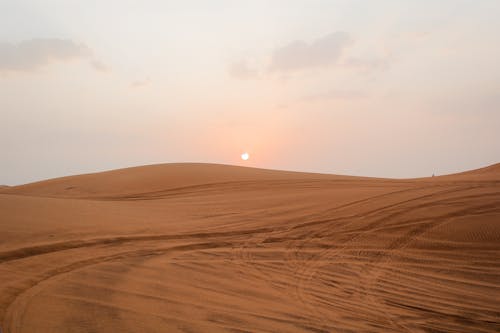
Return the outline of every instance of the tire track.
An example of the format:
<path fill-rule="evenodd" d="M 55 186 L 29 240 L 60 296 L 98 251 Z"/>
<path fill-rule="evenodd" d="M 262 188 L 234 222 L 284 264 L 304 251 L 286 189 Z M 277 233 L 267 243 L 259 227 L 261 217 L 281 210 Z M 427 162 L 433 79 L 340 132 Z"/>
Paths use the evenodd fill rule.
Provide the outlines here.
<path fill-rule="evenodd" d="M 217 242 L 213 241 L 211 242 L 187 244 L 170 247 L 158 248 L 147 250 L 143 249 L 116 253 L 117 254 L 101 256 L 79 261 L 60 267 L 45 272 L 40 276 L 30 281 L 28 286 L 17 294 L 12 300 L 10 304 L 6 309 L 2 321 L 8 333 L 17 333 L 22 325 L 22 321 L 24 310 L 33 294 L 35 289 L 42 289 L 44 284 L 48 283 L 53 279 L 70 272 L 102 263 L 112 261 L 125 259 L 135 257 L 144 257 L 162 255 L 179 252 L 202 250 L 234 246 L 234 244 L 229 242 Z"/>
<path fill-rule="evenodd" d="M 118 245 L 135 242 L 170 240 L 206 239 L 213 238 L 235 237 L 261 233 L 267 233 L 276 229 L 270 228 L 263 228 L 235 231 L 198 233 L 180 234 L 143 235 L 137 236 L 122 236 L 81 240 L 65 241 L 27 247 L 1 252 L 0 253 L 0 264 L 11 261 L 28 258 L 35 256 L 53 253 L 63 251 L 82 248 L 93 247 L 100 245 Z"/>
<path fill-rule="evenodd" d="M 323 265 L 327 258 L 335 257 L 347 249 L 347 245 L 359 238 L 372 232 L 373 229 L 378 227 L 389 220 L 395 218 L 412 210 L 435 204 L 438 202 L 434 201 L 433 202 L 424 204 L 419 204 L 409 207 L 405 206 L 388 215 L 384 214 L 381 218 L 375 220 L 356 232 L 344 242 L 342 247 L 334 249 L 327 249 L 314 257 L 304 262 L 302 270 L 298 272 L 300 277 L 297 285 L 296 292 L 298 296 L 309 309 L 312 309 L 312 313 L 318 316 L 323 317 L 322 313 L 318 310 L 318 306 L 309 306 L 308 303 L 315 304 L 315 298 L 305 292 L 306 286 L 311 285 L 311 281 L 318 270 Z M 413 202 L 422 200 L 429 199 L 443 195 L 461 192 L 481 187 L 477 185 L 448 189 L 427 194 L 393 204 L 384 206 L 370 211 L 367 214 L 371 216 L 383 213 L 390 209 Z M 303 237 L 309 241 L 329 227 L 328 224 L 314 234 L 304 234 Z M 386 318 L 391 322 L 400 330 L 405 329 L 393 322 L 392 318 Z M 304 243 L 300 246 L 295 247 L 300 250 L 306 244 Z M 365 214 L 356 214 L 358 218 Z"/>

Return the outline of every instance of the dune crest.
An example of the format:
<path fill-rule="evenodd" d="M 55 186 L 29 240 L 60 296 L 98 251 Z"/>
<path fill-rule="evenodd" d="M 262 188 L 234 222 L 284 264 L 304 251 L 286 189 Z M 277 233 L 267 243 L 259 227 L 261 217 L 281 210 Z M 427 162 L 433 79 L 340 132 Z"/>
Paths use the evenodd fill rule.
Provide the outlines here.
<path fill-rule="evenodd" d="M 243 167 L 217 164 L 195 163 L 174 163 L 170 164 L 162 164 L 134 167 L 95 173 L 58 178 L 12 187 L 8 190 L 13 194 L 24 194 L 44 196 L 81 197 L 141 193 L 146 193 L 192 186 L 205 185 L 218 183 L 275 180 L 314 178 L 321 179 L 342 178 L 346 177 L 321 174 L 314 174 Z"/>

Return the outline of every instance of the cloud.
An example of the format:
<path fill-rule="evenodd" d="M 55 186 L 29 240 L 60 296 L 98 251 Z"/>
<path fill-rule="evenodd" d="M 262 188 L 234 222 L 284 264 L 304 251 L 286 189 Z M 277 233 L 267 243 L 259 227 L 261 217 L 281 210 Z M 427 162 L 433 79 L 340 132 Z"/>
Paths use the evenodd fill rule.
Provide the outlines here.
<path fill-rule="evenodd" d="M 302 98 L 303 101 L 314 102 L 324 100 L 359 100 L 364 99 L 368 97 L 366 93 L 362 91 L 354 90 L 333 90 L 325 92 L 308 95 Z"/>
<path fill-rule="evenodd" d="M 247 62 L 243 60 L 231 63 L 228 68 L 228 72 L 231 77 L 244 80 L 251 79 L 260 79 L 277 75 L 285 80 L 291 74 L 301 71 L 319 69 L 332 68 L 350 70 L 360 72 L 365 74 L 387 69 L 390 65 L 392 61 L 392 55 L 390 50 L 386 49 L 381 52 L 375 46 L 360 48 L 356 45 L 354 40 L 348 32 L 338 31 L 317 39 L 310 42 L 296 40 L 274 50 L 269 57 L 265 57 L 269 60 L 259 63 L 255 63 L 250 66 Z M 359 51 L 364 49 L 364 53 L 359 54 Z"/>
<path fill-rule="evenodd" d="M 132 82 L 131 85 L 132 87 L 137 88 L 146 86 L 150 84 L 151 84 L 151 80 L 148 78 L 147 78 L 143 80 L 137 80 Z"/>
<path fill-rule="evenodd" d="M 99 61 L 94 59 L 95 60 L 90 61 L 90 65 L 96 70 L 102 72 L 107 72 L 110 70 L 108 66 L 103 63 Z"/>
<path fill-rule="evenodd" d="M 310 43 L 302 41 L 295 41 L 288 44 L 275 50 L 271 57 L 270 71 L 292 71 L 310 68 L 324 67 L 337 64 L 341 58 L 344 50 L 354 41 L 347 32 L 338 31 L 327 35 L 321 38 L 315 40 Z"/>
<path fill-rule="evenodd" d="M 370 70 L 385 69 L 389 67 L 390 61 L 389 62 L 389 56 L 385 58 L 381 57 L 361 58 L 363 57 L 350 57 L 346 59 L 342 64 L 342 66 L 347 67 L 363 70 Z"/>
<path fill-rule="evenodd" d="M 257 78 L 259 75 L 259 71 L 253 68 L 249 67 L 249 66 L 246 61 L 238 61 L 240 62 L 235 62 L 230 65 L 228 71 L 230 75 L 231 76 L 238 79 L 244 79 L 242 80 Z"/>
<path fill-rule="evenodd" d="M 83 44 L 78 44 L 70 40 L 65 39 L 45 38 L 40 38 L 36 39 L 26 40 L 19 43 L 0 43 L 0 72 L 34 71 L 51 63 L 69 61 L 77 59 L 86 59 L 93 68 L 100 71 L 107 70 L 105 65 L 93 58 L 92 52 L 90 48 Z"/>

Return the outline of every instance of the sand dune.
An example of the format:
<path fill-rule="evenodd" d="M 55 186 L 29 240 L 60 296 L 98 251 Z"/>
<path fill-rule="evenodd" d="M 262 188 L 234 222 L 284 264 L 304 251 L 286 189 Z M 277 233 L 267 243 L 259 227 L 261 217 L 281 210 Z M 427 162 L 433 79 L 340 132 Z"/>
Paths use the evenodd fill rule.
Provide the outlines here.
<path fill-rule="evenodd" d="M 7 333 L 30 332 L 500 332 L 500 164 L 460 174 L 419 179 L 395 180 L 300 173 L 206 164 L 164 164 L 67 177 L 0 189 L 0 327 Z"/>
<path fill-rule="evenodd" d="M 161 192 L 168 190 L 193 187 L 205 185 L 232 182 L 274 181 L 294 179 L 345 179 L 350 177 L 280 171 L 224 165 L 195 163 L 179 163 L 175 164 L 162 164 L 128 168 L 104 172 L 59 178 L 14 187 L 9 189 L 10 193 L 42 196 L 65 197 L 98 197 L 118 195 L 144 195 L 148 193 Z"/>

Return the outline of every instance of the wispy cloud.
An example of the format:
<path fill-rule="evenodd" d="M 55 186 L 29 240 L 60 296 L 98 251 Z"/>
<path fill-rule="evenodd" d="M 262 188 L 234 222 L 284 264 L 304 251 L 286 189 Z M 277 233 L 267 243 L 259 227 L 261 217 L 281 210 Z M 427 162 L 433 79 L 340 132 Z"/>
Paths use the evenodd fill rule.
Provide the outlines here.
<path fill-rule="evenodd" d="M 344 51 L 353 41 L 353 40 L 347 32 L 338 31 L 325 36 L 308 43 L 304 41 L 297 40 L 275 50 L 272 56 L 270 67 L 270 71 L 291 71 L 309 68 L 313 68 L 330 66 L 338 63 Z"/>
<path fill-rule="evenodd" d="M 109 66 L 108 66 L 100 61 L 94 59 L 90 61 L 90 65 L 96 70 L 102 72 L 107 72 L 110 70 Z"/>
<path fill-rule="evenodd" d="M 264 78 L 269 75 L 287 75 L 296 72 L 330 67 L 357 70 L 364 72 L 385 69 L 390 65 L 391 60 L 390 51 L 382 56 L 375 51 L 370 54 L 359 56 L 354 48 L 355 40 L 348 32 L 338 31 L 309 42 L 300 40 L 296 40 L 274 50 L 270 56 L 268 62 L 250 66 L 245 60 L 237 61 L 230 64 L 228 68 L 228 72 L 231 77 L 244 80 Z"/>
<path fill-rule="evenodd" d="M 79 44 L 67 39 L 43 38 L 27 40 L 17 43 L 0 43 L 0 72 L 30 71 L 34 71 L 51 63 L 56 62 L 63 62 L 78 59 L 83 59 L 88 60 L 90 65 L 95 69 L 99 71 L 104 71 L 108 68 L 93 57 L 92 50 L 84 44 Z"/>
<path fill-rule="evenodd" d="M 228 71 L 229 75 L 235 78 L 244 80 L 247 79 L 251 79 L 256 78 L 259 76 L 259 72 L 257 69 L 250 67 L 246 61 L 237 61 L 239 62 L 234 62 L 229 66 Z"/>
<path fill-rule="evenodd" d="M 151 84 L 151 82 L 150 78 L 145 78 L 147 79 L 133 81 L 131 84 L 132 87 L 134 88 L 138 88 L 146 86 Z"/>
<path fill-rule="evenodd" d="M 369 58 L 367 57 L 359 57 L 353 56 L 345 59 L 341 65 L 347 68 L 349 67 L 362 70 L 369 70 L 384 69 L 390 66 L 390 57 L 384 57 L 374 56 Z"/>
<path fill-rule="evenodd" d="M 364 99 L 368 97 L 367 93 L 362 91 L 356 90 L 331 90 L 325 92 L 317 93 L 304 96 L 301 100 L 308 102 L 313 102 L 325 100 L 359 100 Z"/>

